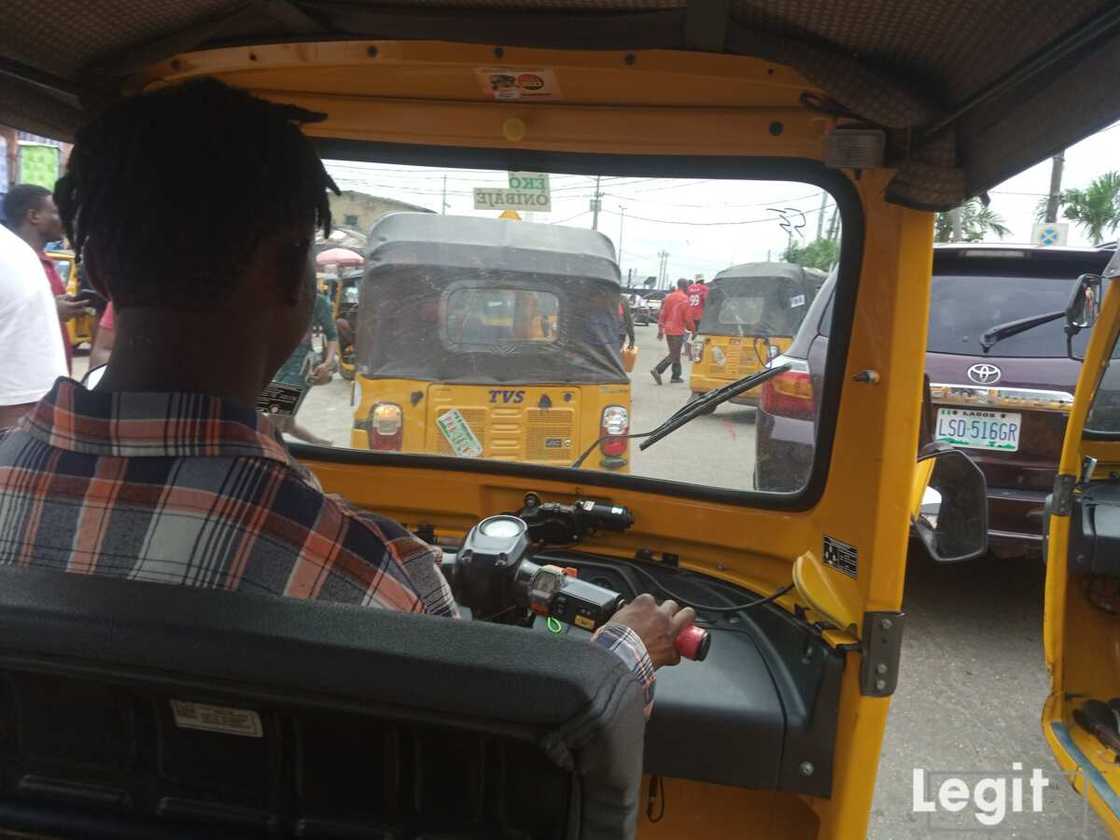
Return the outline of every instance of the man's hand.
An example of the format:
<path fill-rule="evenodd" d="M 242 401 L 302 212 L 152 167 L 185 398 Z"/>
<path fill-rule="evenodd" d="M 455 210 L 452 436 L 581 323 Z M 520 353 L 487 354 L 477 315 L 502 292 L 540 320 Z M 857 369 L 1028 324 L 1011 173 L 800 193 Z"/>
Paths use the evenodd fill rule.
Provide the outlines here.
<path fill-rule="evenodd" d="M 80 300 L 73 300 L 64 295 L 60 295 L 55 297 L 58 314 L 61 320 L 67 321 L 86 314 L 87 302 Z"/>
<path fill-rule="evenodd" d="M 660 341 L 664 339 L 664 332 L 659 328 L 657 335 L 657 340 Z"/>
<path fill-rule="evenodd" d="M 637 633 L 643 642 L 655 668 L 678 664 L 681 658 L 674 645 L 677 635 L 695 621 L 696 613 L 691 607 L 681 608 L 674 600 L 667 600 L 658 605 L 650 594 L 641 594 L 615 614 L 609 621 L 628 626 Z"/>

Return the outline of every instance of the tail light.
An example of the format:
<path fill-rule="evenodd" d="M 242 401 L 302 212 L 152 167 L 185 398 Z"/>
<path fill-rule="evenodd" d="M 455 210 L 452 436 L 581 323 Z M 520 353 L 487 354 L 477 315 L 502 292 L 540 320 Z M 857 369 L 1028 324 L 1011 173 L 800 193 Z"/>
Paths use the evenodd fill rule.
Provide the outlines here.
<path fill-rule="evenodd" d="M 788 363 L 792 365 L 791 369 L 782 373 L 763 384 L 760 397 L 760 409 L 768 414 L 799 419 L 815 419 L 815 405 L 811 379 L 807 364 L 803 361 L 780 356 L 774 359 L 774 365 Z"/>
<path fill-rule="evenodd" d="M 702 338 L 698 338 L 693 342 L 692 355 L 694 362 L 702 362 L 704 350 L 706 344 L 706 340 Z"/>
<path fill-rule="evenodd" d="M 368 433 L 370 449 L 380 451 L 400 451 L 403 440 L 403 411 L 398 404 L 383 402 L 376 402 L 371 410 L 369 418 L 369 429 Z"/>
<path fill-rule="evenodd" d="M 612 405 L 605 408 L 602 414 L 600 436 L 623 436 L 629 433 L 630 418 L 628 409 L 622 406 Z M 617 457 L 623 455 L 627 448 L 627 441 L 625 437 L 609 437 L 600 444 L 601 452 L 607 456 Z"/>

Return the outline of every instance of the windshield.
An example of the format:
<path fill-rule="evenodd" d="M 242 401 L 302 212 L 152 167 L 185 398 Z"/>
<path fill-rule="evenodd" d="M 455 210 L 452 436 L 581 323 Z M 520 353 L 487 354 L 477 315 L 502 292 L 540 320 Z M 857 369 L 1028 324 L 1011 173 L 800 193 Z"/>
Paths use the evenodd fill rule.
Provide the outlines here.
<path fill-rule="evenodd" d="M 930 352 L 980 356 L 986 355 L 980 344 L 981 336 L 990 328 L 1015 320 L 1066 309 L 1075 276 L 1046 277 L 983 275 L 950 275 L 934 274 L 932 285 L 928 348 Z M 1064 318 L 998 341 L 987 355 L 1015 357 L 1066 357 L 1067 351 Z M 1088 330 L 1074 338 L 1074 351 L 1083 353 L 1088 337 Z"/>
<path fill-rule="evenodd" d="M 815 407 L 823 369 L 810 380 L 800 372 L 786 372 L 700 415 L 645 451 L 623 435 L 651 431 L 695 397 L 720 390 L 768 366 L 765 335 L 791 336 L 812 301 L 813 283 L 803 282 L 800 259 L 815 259 L 825 268 L 837 259 L 842 228 L 835 201 L 817 187 L 798 182 L 668 178 L 558 173 L 522 173 L 331 160 L 324 162 L 343 193 L 330 199 L 337 228 L 313 246 L 323 272 L 345 261 L 346 282 L 324 282 L 310 332 L 274 377 L 274 385 L 300 390 L 293 421 L 275 418 L 286 440 L 405 456 L 428 455 L 568 467 L 590 448 L 580 468 L 628 478 L 652 478 L 723 490 L 793 492 L 807 483 L 816 455 Z M 762 326 L 762 345 L 727 343 L 706 353 L 696 346 L 709 305 L 724 334 L 735 340 Z M 749 280 L 717 293 L 717 276 L 733 268 Z M 788 208 L 800 208 L 806 227 L 790 229 Z M 777 425 L 758 422 L 765 409 L 781 420 Z M 784 266 L 774 277 L 762 266 Z"/>

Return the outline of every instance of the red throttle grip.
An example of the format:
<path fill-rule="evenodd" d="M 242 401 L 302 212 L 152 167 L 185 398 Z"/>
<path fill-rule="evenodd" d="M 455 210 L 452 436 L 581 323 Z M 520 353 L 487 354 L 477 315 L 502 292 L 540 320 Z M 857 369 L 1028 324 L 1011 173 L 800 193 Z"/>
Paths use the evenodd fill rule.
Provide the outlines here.
<path fill-rule="evenodd" d="M 703 661 L 709 653 L 711 638 L 709 631 L 691 624 L 681 631 L 676 638 L 674 644 L 677 651 L 682 657 L 696 661 Z"/>

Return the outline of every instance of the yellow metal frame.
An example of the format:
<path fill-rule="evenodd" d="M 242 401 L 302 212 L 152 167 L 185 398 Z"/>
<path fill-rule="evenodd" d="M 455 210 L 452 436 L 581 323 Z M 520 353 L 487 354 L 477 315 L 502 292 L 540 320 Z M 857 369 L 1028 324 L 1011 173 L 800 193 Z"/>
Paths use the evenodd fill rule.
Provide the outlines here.
<path fill-rule="evenodd" d="M 1079 701 L 1089 696 L 1107 700 L 1120 695 L 1120 621 L 1089 604 L 1080 579 L 1070 577 L 1068 559 L 1070 527 L 1069 515 L 1050 516 L 1043 639 L 1045 657 L 1053 682 L 1042 713 L 1042 728 L 1060 766 L 1114 836 L 1120 836 L 1120 770 L 1114 753 L 1073 722 L 1072 711 Z M 1097 475 L 1106 477 L 1120 467 L 1120 442 L 1084 438 L 1085 422 L 1120 331 L 1120 283 L 1111 282 L 1082 364 L 1059 465 L 1059 475 L 1079 476 L 1083 456 L 1098 458 Z"/>
<path fill-rule="evenodd" d="M 839 625 L 825 634 L 829 643 L 855 645 L 864 611 L 901 609 L 921 399 L 932 246 L 932 215 L 886 204 L 887 170 L 868 170 L 852 181 L 863 209 L 865 232 L 862 254 L 857 301 L 826 486 L 810 510 L 796 511 L 701 499 L 667 482 L 657 490 L 589 485 L 585 473 L 537 475 L 502 473 L 464 463 L 308 461 L 326 489 L 412 525 L 433 524 L 439 533 L 461 534 L 481 516 L 517 507 L 528 489 L 557 500 L 596 495 L 631 507 L 637 519 L 633 532 L 599 537 L 587 548 L 623 557 L 649 545 L 678 554 L 684 567 L 767 593 L 796 578 L 798 588 L 778 601 L 787 610 L 799 604 Z M 835 120 L 802 108 L 799 96 L 813 87 L 791 69 L 752 58 L 698 53 L 555 51 L 505 47 L 499 60 L 492 46 L 429 42 L 350 41 L 240 47 L 179 55 L 136 76 L 137 89 L 211 74 L 267 97 L 327 113 L 327 119 L 307 128 L 318 137 L 433 147 L 535 150 L 623 155 L 674 155 L 823 159 L 823 140 Z M 774 838 L 865 838 L 889 699 L 866 697 L 859 692 L 859 651 L 852 651 L 843 675 L 831 799 L 667 781 L 668 816 L 660 823 L 641 822 L 641 838 L 760 835 Z M 548 102 L 495 102 L 479 84 L 477 69 L 495 65 L 547 68 L 556 75 L 561 96 Z M 820 555 L 826 533 L 858 548 L 860 569 L 854 580 L 823 564 Z"/>

